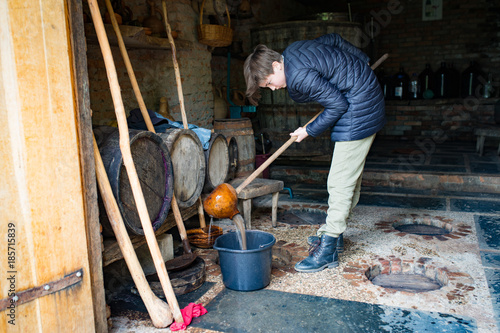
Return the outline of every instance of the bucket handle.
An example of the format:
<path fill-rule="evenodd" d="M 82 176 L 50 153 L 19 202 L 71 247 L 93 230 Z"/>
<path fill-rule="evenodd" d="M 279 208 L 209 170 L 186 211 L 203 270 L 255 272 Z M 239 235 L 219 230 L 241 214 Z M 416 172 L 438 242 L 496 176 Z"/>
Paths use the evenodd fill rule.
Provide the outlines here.
<path fill-rule="evenodd" d="M 273 240 L 266 244 L 260 245 L 259 244 L 259 248 L 263 248 L 273 245 L 275 243 L 276 239 L 273 239 Z"/>

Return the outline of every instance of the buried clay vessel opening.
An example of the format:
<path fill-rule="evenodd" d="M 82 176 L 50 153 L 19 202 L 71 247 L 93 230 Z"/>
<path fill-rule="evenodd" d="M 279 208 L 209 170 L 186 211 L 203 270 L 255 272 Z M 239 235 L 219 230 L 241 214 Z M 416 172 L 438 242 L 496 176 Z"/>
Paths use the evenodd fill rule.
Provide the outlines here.
<path fill-rule="evenodd" d="M 405 218 L 393 224 L 393 228 L 401 232 L 418 235 L 429 236 L 437 236 L 450 234 L 454 230 L 451 224 L 433 218 L 427 217 L 423 217 L 421 218 Z"/>
<path fill-rule="evenodd" d="M 375 285 L 385 288 L 413 293 L 419 293 L 437 290 L 448 284 L 448 276 L 438 269 L 433 265 L 426 263 L 431 262 L 431 258 L 420 258 L 418 262 L 411 264 L 406 263 L 399 260 L 390 263 L 389 269 L 383 262 L 370 267 L 365 273 L 366 277 Z"/>

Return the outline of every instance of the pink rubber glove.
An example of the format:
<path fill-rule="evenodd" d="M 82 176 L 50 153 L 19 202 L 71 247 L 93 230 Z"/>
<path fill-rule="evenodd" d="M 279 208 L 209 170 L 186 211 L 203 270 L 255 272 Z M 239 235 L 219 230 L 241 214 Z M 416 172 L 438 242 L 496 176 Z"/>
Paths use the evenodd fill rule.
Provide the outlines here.
<path fill-rule="evenodd" d="M 207 313 L 207 310 L 200 304 L 191 303 L 183 309 L 181 311 L 182 316 L 184 321 L 184 323 L 179 323 L 175 322 L 170 326 L 170 330 L 172 331 L 185 330 L 190 323 L 191 323 L 192 319 L 203 315 Z"/>

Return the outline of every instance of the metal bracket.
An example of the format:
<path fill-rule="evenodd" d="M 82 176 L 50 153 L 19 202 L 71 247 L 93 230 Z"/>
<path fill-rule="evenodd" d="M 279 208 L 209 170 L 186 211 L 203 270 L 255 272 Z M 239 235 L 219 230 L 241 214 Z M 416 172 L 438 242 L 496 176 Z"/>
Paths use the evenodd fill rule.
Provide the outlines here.
<path fill-rule="evenodd" d="M 83 278 L 83 268 L 69 274 L 58 280 L 36 287 L 22 291 L 16 293 L 10 297 L 0 300 L 0 312 L 6 310 L 10 305 L 14 303 L 16 307 L 20 305 L 31 301 L 40 297 L 54 293 L 62 290 L 81 282 Z"/>

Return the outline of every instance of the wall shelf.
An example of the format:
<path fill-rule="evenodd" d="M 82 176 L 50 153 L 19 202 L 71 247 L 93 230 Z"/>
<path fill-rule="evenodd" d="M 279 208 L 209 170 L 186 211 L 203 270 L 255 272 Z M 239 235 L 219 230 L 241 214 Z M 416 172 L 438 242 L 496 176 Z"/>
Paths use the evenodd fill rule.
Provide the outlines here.
<path fill-rule="evenodd" d="M 144 28 L 135 26 L 119 25 L 124 43 L 127 48 L 146 49 L 166 49 L 170 50 L 171 48 L 168 38 L 163 38 L 146 35 Z M 92 23 L 85 23 L 85 33 L 88 44 L 99 44 L 94 26 Z M 105 27 L 109 42 L 113 46 L 118 46 L 117 37 L 111 24 L 105 24 Z M 193 48 L 193 43 L 189 41 L 176 39 L 175 42 L 176 49 L 188 50 Z"/>
<path fill-rule="evenodd" d="M 393 99 L 389 100 L 385 100 L 386 105 L 395 106 L 428 106 L 451 105 L 467 105 L 471 107 L 474 106 L 493 105 L 498 102 L 500 98 L 496 97 L 487 98 L 477 97 L 470 96 L 466 98 L 436 98 L 432 99 L 398 100 Z"/>

